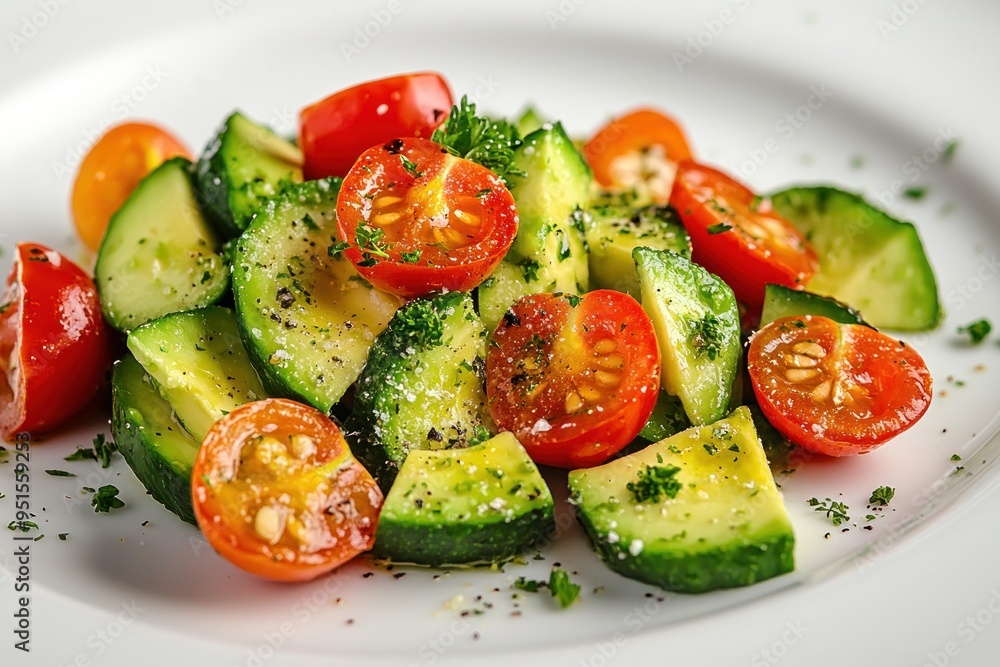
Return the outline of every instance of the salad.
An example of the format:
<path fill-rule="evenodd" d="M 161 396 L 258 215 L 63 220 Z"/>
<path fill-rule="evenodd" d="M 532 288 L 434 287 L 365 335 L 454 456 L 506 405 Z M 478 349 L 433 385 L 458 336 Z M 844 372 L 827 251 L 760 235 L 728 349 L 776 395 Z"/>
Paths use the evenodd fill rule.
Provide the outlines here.
<path fill-rule="evenodd" d="M 367 551 L 387 561 L 437 567 L 505 562 L 554 532 L 554 499 L 543 469 L 567 469 L 570 500 L 597 554 L 618 573 L 670 590 L 691 593 L 752 584 L 793 570 L 795 535 L 768 461 L 780 447 L 794 447 L 823 456 L 852 456 L 880 447 L 921 419 L 930 405 L 932 379 L 917 350 L 880 330 L 917 331 L 935 328 L 941 317 L 935 277 L 916 230 L 853 194 L 830 186 L 796 186 L 763 195 L 698 159 L 677 120 L 647 107 L 617 116 L 584 142 L 530 109 L 513 121 L 485 116 L 434 72 L 393 76 L 344 89 L 302 110 L 298 136 L 291 141 L 235 111 L 196 160 L 167 129 L 133 122 L 108 130 L 83 161 L 72 192 L 73 218 L 82 240 L 98 254 L 93 277 L 58 251 L 21 242 L 0 308 L 0 345 L 5 363 L 0 428 L 7 439 L 56 429 L 110 385 L 112 435 L 125 460 L 153 497 L 182 520 L 197 525 L 218 553 L 245 571 L 276 581 L 306 581 L 322 575 Z M 68 399 L 50 403 L 56 385 Z"/>

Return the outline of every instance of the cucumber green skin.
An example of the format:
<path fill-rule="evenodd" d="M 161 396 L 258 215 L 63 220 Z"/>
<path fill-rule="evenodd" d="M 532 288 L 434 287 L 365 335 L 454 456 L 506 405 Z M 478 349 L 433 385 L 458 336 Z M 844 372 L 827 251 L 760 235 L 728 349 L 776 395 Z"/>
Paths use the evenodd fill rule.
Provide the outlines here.
<path fill-rule="evenodd" d="M 425 525 L 411 526 L 400 523 L 380 522 L 373 555 L 401 563 L 409 563 L 437 567 L 441 566 L 501 561 L 521 553 L 525 547 L 537 542 L 552 530 L 554 523 L 554 509 L 550 507 L 520 515 L 509 522 L 501 520 L 489 522 L 441 523 L 430 527 Z"/>
<path fill-rule="evenodd" d="M 631 253 L 636 247 L 643 246 L 659 250 L 671 250 L 687 259 L 691 259 L 692 249 L 690 239 L 676 211 L 671 206 L 652 206 L 636 207 L 621 205 L 605 205 L 592 207 L 588 212 L 589 219 L 586 223 L 586 238 L 589 250 L 590 289 L 608 288 L 627 293 L 636 298 L 640 299 L 640 288 Z"/>
<path fill-rule="evenodd" d="M 467 446 L 477 425 L 492 429 L 487 408 L 482 376 L 477 372 L 463 373 L 463 386 L 457 391 L 466 391 L 478 397 L 478 406 L 454 423 L 433 422 L 432 427 L 442 432 L 443 442 L 433 445 L 425 436 L 420 442 L 402 439 L 402 429 L 419 414 L 424 419 L 439 406 L 406 401 L 405 396 L 414 383 L 416 365 L 422 362 L 420 358 L 447 348 L 447 342 L 454 332 L 446 326 L 442 344 L 407 355 L 409 341 L 396 333 L 416 301 L 399 309 L 385 330 L 376 339 L 369 354 L 368 361 L 357 383 L 353 410 L 343 427 L 354 454 L 376 480 L 384 494 L 389 492 L 402 464 L 411 449 L 458 448 Z M 476 338 L 485 341 L 486 332 L 473 310 L 469 293 L 452 292 L 434 297 L 429 301 L 439 315 L 452 308 L 466 310 L 475 320 L 463 319 L 457 326 L 468 327 Z M 462 359 L 450 354 L 445 363 L 455 369 Z M 485 360 L 485 342 L 476 357 Z M 451 387 L 439 387 L 446 392 L 459 393 Z M 471 364 L 475 358 L 465 360 Z"/>
<path fill-rule="evenodd" d="M 191 476 L 199 446 L 171 417 L 171 408 L 160 396 L 143 369 L 132 355 L 128 355 L 114 367 L 112 383 L 112 412 L 111 429 L 114 440 L 127 463 L 152 496 L 156 500 L 187 523 L 196 524 L 191 497 Z"/>
<path fill-rule="evenodd" d="M 282 150 L 290 155 L 298 153 L 298 149 L 265 127 L 252 122 L 239 112 L 234 112 L 226 120 L 219 132 L 206 147 L 196 166 L 196 184 L 204 213 L 225 238 L 236 238 L 249 224 L 254 214 L 268 196 L 276 194 L 280 184 L 280 178 L 262 174 L 258 176 L 260 193 L 256 191 L 251 183 L 240 186 L 231 170 L 235 164 L 248 164 L 262 157 L 253 154 L 253 148 L 243 135 L 244 128 L 251 128 L 265 136 Z M 290 163 L 283 177 L 295 183 L 302 182 L 301 158 L 298 164 Z M 272 161 L 279 161 L 272 153 L 266 157 Z"/>
<path fill-rule="evenodd" d="M 610 569 L 624 576 L 671 591 L 681 593 L 702 593 L 715 590 L 747 586 L 794 570 L 794 536 L 779 531 L 772 537 L 737 546 L 721 547 L 693 555 L 682 552 L 647 547 L 636 557 L 628 552 L 628 544 L 616 543 L 610 544 L 597 531 L 586 515 L 580 515 L 580 521 L 590 537 L 596 552 Z"/>
<path fill-rule="evenodd" d="M 768 284 L 765 289 L 765 296 L 760 321 L 761 327 L 777 319 L 788 316 L 816 315 L 826 317 L 838 323 L 868 325 L 856 309 L 833 298 L 806 291 L 796 290 L 778 284 Z"/>
<path fill-rule="evenodd" d="M 677 397 L 661 390 L 653 410 L 643 429 L 639 432 L 639 437 L 648 442 L 657 442 L 673 435 L 690 427 L 691 423 L 685 414 L 683 405 Z"/>
<path fill-rule="evenodd" d="M 191 174 L 193 164 L 185 158 L 177 157 L 166 161 L 144 178 L 121 207 L 112 217 L 98 252 L 95 270 L 95 281 L 101 300 L 102 312 L 110 325 L 123 333 L 167 314 L 200 308 L 218 303 L 229 293 L 229 272 L 220 252 L 220 244 L 212 229 L 200 212 Z M 169 270 L 180 268 L 188 273 L 183 290 L 167 295 L 153 284 L 151 262 L 137 262 L 137 257 L 150 253 L 155 246 L 174 240 L 169 235 L 177 229 L 157 217 L 187 214 L 187 220 L 200 228 L 201 242 L 191 246 L 191 230 L 182 230 L 184 237 L 178 241 L 190 247 L 174 248 L 174 254 L 157 258 Z M 174 184 L 169 181 L 178 177 L 178 173 L 191 186 L 183 200 L 164 202 L 152 206 L 147 202 L 156 200 L 158 190 Z M 121 306 L 117 293 L 132 295 L 145 289 L 152 293 L 133 307 Z M 142 243 L 136 243 L 129 237 L 141 237 Z"/>
<path fill-rule="evenodd" d="M 897 220 L 864 200 L 860 195 L 825 186 L 806 186 L 787 189 L 769 196 L 773 208 L 807 236 L 819 256 L 820 268 L 805 286 L 812 291 L 844 301 L 864 313 L 866 320 L 876 327 L 908 331 L 928 330 L 937 326 L 942 318 L 935 276 L 915 227 L 910 223 Z"/>

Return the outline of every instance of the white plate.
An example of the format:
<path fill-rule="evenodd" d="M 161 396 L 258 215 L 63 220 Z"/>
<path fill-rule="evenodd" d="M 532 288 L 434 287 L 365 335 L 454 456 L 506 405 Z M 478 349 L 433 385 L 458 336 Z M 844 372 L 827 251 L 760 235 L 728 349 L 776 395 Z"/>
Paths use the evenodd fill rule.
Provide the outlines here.
<path fill-rule="evenodd" d="M 915 202 L 896 196 L 889 209 L 917 222 L 937 274 L 948 317 L 938 332 L 909 338 L 925 356 L 936 380 L 936 397 L 925 419 L 897 441 L 863 458 L 805 464 L 781 481 L 798 537 L 796 573 L 751 588 L 694 597 L 665 595 L 610 573 L 596 560 L 564 505 L 558 514 L 565 531 L 540 561 L 498 572 L 375 571 L 361 560 L 310 586 L 277 586 L 253 580 L 223 562 L 189 529 L 151 500 L 120 459 L 107 471 L 61 459 L 103 427 L 96 414 L 31 450 L 31 504 L 47 537 L 31 546 L 31 655 L 13 651 L 16 569 L 8 535 L 0 559 L 0 664 L 174 665 L 183 660 L 212 665 L 416 664 L 602 664 L 642 660 L 731 664 L 984 664 L 999 645 L 1000 571 L 995 565 L 996 468 L 1000 353 L 996 336 L 977 349 L 963 343 L 955 327 L 984 315 L 1000 323 L 996 220 L 1000 132 L 996 123 L 999 7 L 993 3 L 769 2 L 737 0 L 677 7 L 559 0 L 515 7 L 454 2 L 323 6 L 299 2 L 185 1 L 155 8 L 119 0 L 95 5 L 32 0 L 5 3 L 0 18 L 6 43 L 0 47 L 0 228 L 6 257 L 17 240 L 39 240 L 83 258 L 71 230 L 65 203 L 77 159 L 103 124 L 126 116 L 150 118 L 174 128 L 197 150 L 234 106 L 291 132 L 298 108 L 344 85 L 396 72 L 429 68 L 446 72 L 457 94 L 470 93 L 488 110 L 513 114 L 529 99 L 582 135 L 613 113 L 640 103 L 658 104 L 683 118 L 699 155 L 741 175 L 761 191 L 792 182 L 833 182 L 883 198 L 895 183 L 929 186 L 926 200 Z M 545 596 L 522 595 L 517 618 L 509 587 L 515 576 L 543 577 L 555 560 L 577 573 L 584 599 L 568 611 L 557 611 Z M 80 487 L 116 484 L 129 505 L 113 515 L 94 515 Z M 851 506 L 850 532 L 841 533 L 803 501 L 829 495 Z M 891 509 L 863 530 L 867 494 L 882 483 L 897 487 Z M 0 466 L 0 516 L 13 518 L 12 465 Z M 962 141 L 951 165 L 934 158 L 941 133 Z M 72 469 L 78 479 L 49 478 L 45 468 Z M 955 475 L 951 454 L 960 453 L 964 470 Z M 459 594 L 465 599 L 451 610 L 444 604 Z"/>

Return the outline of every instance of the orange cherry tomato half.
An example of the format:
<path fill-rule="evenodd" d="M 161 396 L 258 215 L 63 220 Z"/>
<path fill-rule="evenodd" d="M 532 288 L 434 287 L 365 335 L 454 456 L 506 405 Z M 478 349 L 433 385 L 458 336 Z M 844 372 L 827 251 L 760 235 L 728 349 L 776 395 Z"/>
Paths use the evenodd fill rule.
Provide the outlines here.
<path fill-rule="evenodd" d="M 720 171 L 691 161 L 682 161 L 679 166 L 670 201 L 678 213 L 691 239 L 693 250 L 693 260 L 720 277 L 732 288 L 738 300 L 744 303 L 752 313 L 759 313 L 763 303 L 766 284 L 771 283 L 801 289 L 818 268 L 818 257 L 804 236 L 789 222 L 770 209 L 768 204 L 743 185 Z"/>
<path fill-rule="evenodd" d="M 372 547 L 383 497 L 375 481 L 353 456 L 338 426 L 324 414 L 310 407 L 285 399 L 269 399 L 244 405 L 217 422 L 208 433 L 196 459 L 192 480 L 192 496 L 196 519 L 207 540 L 224 558 L 247 572 L 276 581 L 307 581 L 329 572 Z"/>
<path fill-rule="evenodd" d="M 57 252 L 39 244 L 23 243 L 17 246 L 15 260 L 0 304 L 0 431 L 5 439 L 13 440 L 18 433 L 40 433 L 58 426 L 90 402 L 104 382 L 111 363 L 111 338 L 102 316 L 96 288 L 92 279 L 79 267 Z"/>
<path fill-rule="evenodd" d="M 424 139 L 397 139 L 365 151 L 343 181 L 337 204 L 339 238 L 349 245 L 344 252 L 360 273 L 376 287 L 407 299 L 442 290 L 467 291 L 481 283 L 499 263 L 513 242 L 519 222 L 512 194 L 492 171 L 478 164 L 453 155 L 437 143 Z"/>
<path fill-rule="evenodd" d="M 507 312 L 497 328 L 487 356 L 487 395 L 490 414 L 501 429 L 513 432 L 535 462 L 569 469 L 602 464 L 632 441 L 647 422 L 657 399 L 660 383 L 660 354 L 652 323 L 638 302 L 627 294 L 609 290 L 596 290 L 580 297 L 557 294 L 535 294 L 522 298 Z"/>
<path fill-rule="evenodd" d="M 82 240 L 91 250 L 98 250 L 111 217 L 121 206 L 142 179 L 167 159 L 178 156 L 191 159 L 189 151 L 172 135 L 164 129 L 145 123 L 124 123 L 108 130 L 91 148 L 81 163 L 72 192 L 71 207 L 75 226 Z"/>
<path fill-rule="evenodd" d="M 309 180 L 332 176 L 345 176 L 359 156 L 370 147 L 387 142 L 398 137 L 429 137 L 444 120 L 453 103 L 449 86 L 441 75 L 431 72 L 420 72 L 366 82 L 338 92 L 302 110 L 300 114 L 299 144 L 304 153 L 304 176 Z"/>
<path fill-rule="evenodd" d="M 924 361 L 912 347 L 864 325 L 840 324 L 821 316 L 793 317 L 772 321 L 751 338 L 748 355 L 748 367 L 753 389 L 763 413 L 770 423 L 792 443 L 810 451 L 831 456 L 843 456 L 868 452 L 912 426 L 928 409 L 932 396 L 932 380 Z"/>
<path fill-rule="evenodd" d="M 672 118 L 654 109 L 641 108 L 614 119 L 601 129 L 583 147 L 584 157 L 593 170 L 596 181 L 603 187 L 616 190 L 646 189 L 656 203 L 668 203 L 677 163 L 692 156 L 685 134 L 678 123 Z"/>

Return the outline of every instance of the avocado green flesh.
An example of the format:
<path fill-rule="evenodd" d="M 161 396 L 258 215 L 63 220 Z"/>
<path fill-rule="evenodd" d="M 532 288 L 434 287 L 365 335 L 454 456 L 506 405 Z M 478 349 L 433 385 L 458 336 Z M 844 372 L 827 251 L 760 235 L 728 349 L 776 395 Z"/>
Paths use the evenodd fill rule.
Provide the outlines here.
<path fill-rule="evenodd" d="M 229 284 L 229 274 L 220 252 L 220 243 L 211 227 L 200 212 L 190 176 L 191 163 L 183 158 L 175 158 L 165 162 L 144 179 L 112 218 L 98 253 L 95 276 L 104 315 L 112 327 L 126 333 L 138 326 L 170 313 L 190 310 L 209 305 L 222 298 Z"/>
<path fill-rule="evenodd" d="M 773 208 L 804 233 L 819 256 L 820 268 L 805 286 L 811 291 L 833 297 L 858 309 L 874 327 L 914 331 L 934 328 L 939 322 L 941 315 L 935 276 L 915 227 L 910 223 L 897 220 L 871 205 L 858 195 L 827 186 L 792 188 L 773 194 L 770 199 Z"/>
<path fill-rule="evenodd" d="M 663 389 L 679 398 L 692 424 L 710 423 L 724 416 L 730 408 L 730 401 L 741 351 L 738 308 L 732 290 L 721 280 L 701 267 L 671 251 L 638 247 L 632 252 L 641 290 L 643 308 L 652 320 L 661 353 L 661 382 Z M 701 346 L 693 332 L 693 324 L 707 318 L 714 318 L 713 328 L 716 333 L 717 350 L 710 354 Z"/>
<path fill-rule="evenodd" d="M 132 355 L 126 355 L 114 368 L 112 384 L 112 416 L 111 429 L 114 440 L 127 463 L 154 499 L 188 523 L 195 524 L 191 495 L 191 475 L 200 445 L 175 421 L 169 404 L 161 397 L 152 381 Z"/>
<path fill-rule="evenodd" d="M 276 195 L 284 182 L 301 183 L 303 156 L 299 148 L 275 134 L 267 127 L 255 123 L 236 111 L 226 121 L 219 133 L 206 148 L 197 165 L 197 185 L 208 216 L 226 237 L 236 236 L 248 226 L 253 215 L 267 199 Z"/>
<path fill-rule="evenodd" d="M 768 284 L 765 289 L 765 296 L 760 321 L 761 327 L 777 319 L 790 316 L 816 315 L 826 317 L 836 322 L 847 324 L 866 324 L 859 312 L 852 307 L 829 297 L 806 291 L 796 290 L 780 285 Z"/>
<path fill-rule="evenodd" d="M 332 258 L 328 250 L 336 241 L 336 203 L 340 179 L 310 181 L 267 204 L 237 243 L 233 269 L 233 288 L 240 329 L 252 361 L 270 393 L 299 400 L 328 413 L 360 375 L 376 336 L 383 331 L 401 302 L 399 298 L 371 287 L 342 253 Z"/>
<path fill-rule="evenodd" d="M 128 348 L 156 384 L 160 394 L 167 402 L 187 431 L 200 443 L 217 420 L 244 404 L 265 398 L 266 394 L 248 358 L 239 335 L 235 313 L 228 309 L 214 306 L 199 310 L 169 315 L 133 330 L 128 337 Z"/>
<path fill-rule="evenodd" d="M 403 464 L 382 508 L 373 555 L 395 561 L 435 566 L 503 560 L 517 554 L 536 541 L 552 528 L 554 519 L 553 498 L 538 469 L 513 435 L 507 431 L 479 445 L 457 450 L 412 451 Z"/>
<path fill-rule="evenodd" d="M 696 593 L 751 584 L 794 570 L 794 538 L 791 523 L 770 471 L 748 410 L 743 406 L 726 418 L 710 425 L 693 427 L 636 453 L 595 468 L 570 472 L 569 483 L 576 509 L 594 547 L 609 568 L 625 576 L 677 592 Z M 680 468 L 674 477 L 682 485 L 674 498 L 638 501 L 626 485 L 636 482 L 645 468 L 671 465 Z"/>
<path fill-rule="evenodd" d="M 503 314 L 519 296 L 532 293 L 550 292 L 585 293 L 589 288 L 589 268 L 582 211 L 589 202 L 592 176 L 589 168 L 559 123 L 544 126 L 528 135 L 515 153 L 514 167 L 525 175 L 508 177 L 519 216 L 518 232 L 504 262 L 521 270 L 520 278 L 511 267 L 493 272 L 498 279 L 479 288 L 479 303 L 488 313 L 487 323 L 494 322 L 495 313 Z"/>
<path fill-rule="evenodd" d="M 588 213 L 586 238 L 589 250 L 589 265 L 590 285 L 592 289 L 612 289 L 630 294 L 636 299 L 640 299 L 640 287 L 631 253 L 636 247 L 643 246 L 659 250 L 671 250 L 690 260 L 692 250 L 689 238 L 682 224 L 671 207 L 652 206 L 639 208 L 624 206 L 602 206 L 593 208 Z"/>
<path fill-rule="evenodd" d="M 453 292 L 432 298 L 429 303 L 442 318 L 443 330 L 439 343 L 423 347 L 400 332 L 419 302 L 413 302 L 400 309 L 372 347 L 368 362 L 357 384 L 354 409 L 345 425 L 347 433 L 356 434 L 352 443 L 355 454 L 379 483 L 384 492 L 388 492 L 400 466 L 412 451 L 466 447 L 478 428 L 492 428 L 481 374 L 484 368 L 486 332 L 473 308 L 471 297 L 467 293 Z"/>

